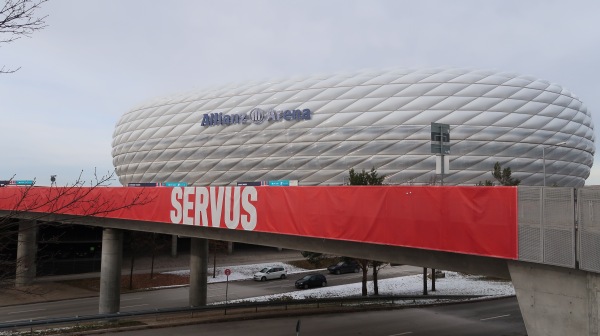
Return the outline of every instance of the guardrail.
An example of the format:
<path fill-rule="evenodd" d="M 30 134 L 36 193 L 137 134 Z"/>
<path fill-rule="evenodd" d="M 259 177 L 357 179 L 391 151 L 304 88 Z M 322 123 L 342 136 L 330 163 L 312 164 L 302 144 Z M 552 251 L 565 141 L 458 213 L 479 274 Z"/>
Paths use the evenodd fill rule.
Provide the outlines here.
<path fill-rule="evenodd" d="M 231 304 L 218 304 L 199 307 L 180 307 L 145 310 L 107 314 L 101 314 L 33 320 L 6 322 L 0 323 L 0 330 L 7 329 L 15 329 L 42 326 L 47 326 L 71 324 L 77 324 L 82 322 L 99 321 L 116 321 L 124 318 L 140 316 L 146 316 L 162 314 L 179 313 L 186 313 L 224 311 L 224 315 L 234 310 L 245 309 L 254 309 L 256 313 L 262 308 L 274 308 L 279 307 L 286 310 L 291 307 L 296 307 L 303 306 L 315 308 L 322 308 L 337 305 L 341 307 L 351 305 L 356 308 L 374 304 L 381 305 L 395 305 L 398 301 L 417 300 L 457 300 L 474 299 L 484 297 L 481 295 L 417 295 L 415 296 L 383 296 L 361 297 L 333 298 L 290 300 L 259 302 L 243 302 Z"/>

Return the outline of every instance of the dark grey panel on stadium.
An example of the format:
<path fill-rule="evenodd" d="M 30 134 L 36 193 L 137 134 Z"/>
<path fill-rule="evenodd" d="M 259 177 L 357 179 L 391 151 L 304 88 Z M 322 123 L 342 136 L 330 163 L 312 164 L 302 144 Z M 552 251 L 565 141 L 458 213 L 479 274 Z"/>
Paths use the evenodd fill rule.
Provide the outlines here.
<path fill-rule="evenodd" d="M 155 100 L 139 106 L 124 114 L 117 124 L 113 137 L 113 162 L 121 184 L 145 182 L 186 182 L 191 185 L 235 185 L 237 181 L 298 180 L 301 185 L 343 185 L 350 168 L 369 170 L 372 166 L 387 177 L 386 184 L 428 184 L 435 180 L 435 154 L 431 153 L 431 122 L 450 124 L 450 173 L 443 178 L 446 185 L 471 184 L 490 179 L 495 161 L 511 168 L 514 176 L 522 180 L 522 185 L 542 185 L 544 173 L 542 154 L 545 147 L 546 185 L 581 187 L 589 175 L 595 149 L 592 116 L 575 95 L 558 85 L 531 77 L 491 71 L 456 69 L 394 69 L 386 70 L 315 76 L 230 85 Z"/>

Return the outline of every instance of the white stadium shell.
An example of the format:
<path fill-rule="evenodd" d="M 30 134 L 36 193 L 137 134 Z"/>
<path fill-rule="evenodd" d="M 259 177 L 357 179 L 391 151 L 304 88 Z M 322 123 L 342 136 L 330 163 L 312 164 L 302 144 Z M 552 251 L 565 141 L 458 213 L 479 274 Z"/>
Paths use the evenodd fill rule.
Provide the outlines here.
<path fill-rule="evenodd" d="M 339 185 L 345 182 L 350 168 L 370 170 L 373 166 L 391 184 L 428 184 L 435 180 L 436 154 L 432 154 L 431 122 L 450 124 L 450 172 L 443 177 L 446 185 L 472 185 L 485 180 L 492 180 L 491 171 L 496 162 L 512 169 L 513 176 L 522 180 L 522 185 L 542 185 L 546 175 L 546 185 L 580 187 L 589 175 L 595 149 L 592 117 L 576 95 L 558 85 L 531 77 L 509 73 L 464 69 L 393 69 L 388 70 L 314 76 L 226 86 L 152 101 L 125 113 L 117 124 L 113 138 L 113 162 L 121 184 L 148 182 L 185 182 L 189 185 L 233 185 L 241 181 L 298 180 L 300 185 Z"/>

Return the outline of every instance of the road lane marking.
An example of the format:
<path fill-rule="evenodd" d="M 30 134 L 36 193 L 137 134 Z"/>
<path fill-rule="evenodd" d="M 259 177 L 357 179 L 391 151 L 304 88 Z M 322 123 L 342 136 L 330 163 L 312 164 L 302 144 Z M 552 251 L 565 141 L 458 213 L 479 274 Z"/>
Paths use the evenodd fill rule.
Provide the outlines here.
<path fill-rule="evenodd" d="M 134 305 L 121 307 L 122 309 L 136 307 L 143 306 L 147 306 L 150 304 L 137 304 L 139 305 Z"/>
<path fill-rule="evenodd" d="M 411 334 L 414 332 L 409 332 L 411 331 L 397 334 L 388 335 L 391 336 L 398 336 Z"/>
<path fill-rule="evenodd" d="M 507 317 L 511 315 L 509 314 L 505 315 L 496 316 L 482 319 L 479 320 L 482 321 L 489 320 L 505 317 Z"/>
<path fill-rule="evenodd" d="M 42 308 L 42 309 L 27 310 L 23 311 L 8 312 L 7 314 L 9 315 L 11 314 L 15 314 L 31 312 L 33 312 L 47 310 Z"/>

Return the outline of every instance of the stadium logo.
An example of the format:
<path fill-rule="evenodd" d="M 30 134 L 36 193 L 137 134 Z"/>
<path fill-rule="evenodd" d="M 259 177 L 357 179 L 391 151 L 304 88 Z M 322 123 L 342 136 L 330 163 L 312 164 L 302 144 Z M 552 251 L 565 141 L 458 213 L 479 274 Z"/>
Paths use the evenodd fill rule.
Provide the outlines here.
<path fill-rule="evenodd" d="M 261 124 L 266 121 L 271 122 L 288 121 L 311 120 L 311 109 L 306 109 L 282 110 L 270 109 L 264 110 L 260 108 L 254 108 L 247 113 L 239 114 L 207 113 L 203 115 L 201 126 L 209 127 L 210 126 L 226 126 L 236 124 L 247 124 L 251 123 L 256 124 Z"/>

